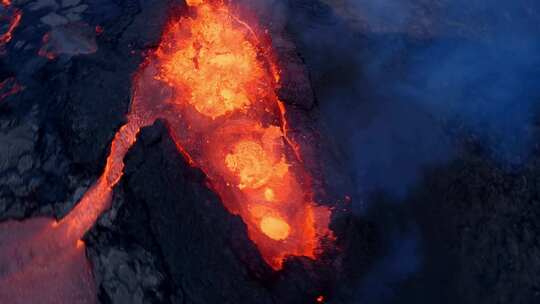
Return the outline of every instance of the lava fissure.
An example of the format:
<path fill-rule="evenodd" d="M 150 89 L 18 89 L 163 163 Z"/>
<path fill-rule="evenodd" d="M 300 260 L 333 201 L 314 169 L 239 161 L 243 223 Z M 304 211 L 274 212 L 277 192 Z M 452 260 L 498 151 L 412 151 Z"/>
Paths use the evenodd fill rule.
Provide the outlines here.
<path fill-rule="evenodd" d="M 303 256 L 315 258 L 321 239 L 331 235 L 328 225 L 330 212 L 327 208 L 316 205 L 313 201 L 309 174 L 303 166 L 300 149 L 293 140 L 289 138 L 284 105 L 275 94 L 279 87 L 279 75 L 268 39 L 232 13 L 229 7 L 217 0 L 209 4 L 203 1 L 190 2 L 195 13 L 189 17 L 183 17 L 170 23 L 155 54 L 149 59 L 157 71 L 156 79 L 166 84 L 171 91 L 167 102 L 176 116 L 168 120 L 176 143 L 193 164 L 203 170 L 226 207 L 231 213 L 240 215 L 248 227 L 249 237 L 257 246 L 265 260 L 275 269 L 280 269 L 285 256 Z"/>
<path fill-rule="evenodd" d="M 13 33 L 20 23 L 22 18 L 22 13 L 20 9 L 14 8 L 11 7 L 11 1 L 6 0 L 1 2 L 2 7 L 5 11 L 0 17 L 2 21 L 6 20 L 8 25 L 6 31 L 0 35 L 0 46 L 3 46 L 10 42 L 13 36 Z"/>

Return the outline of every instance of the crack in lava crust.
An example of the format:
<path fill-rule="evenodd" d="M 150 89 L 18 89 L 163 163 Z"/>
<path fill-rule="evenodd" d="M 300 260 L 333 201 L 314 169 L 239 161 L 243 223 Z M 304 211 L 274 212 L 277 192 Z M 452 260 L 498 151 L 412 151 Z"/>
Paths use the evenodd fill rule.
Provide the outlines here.
<path fill-rule="evenodd" d="M 1 55 L 4 51 L 3 47 L 11 41 L 13 36 L 13 33 L 20 23 L 22 18 L 22 13 L 20 9 L 14 8 L 12 6 L 11 1 L 7 0 L 3 0 L 0 2 L 0 6 L 3 6 L 0 15 L 0 19 L 3 23 L 7 24 L 7 28 L 5 32 L 0 33 L 0 53 Z"/>
<path fill-rule="evenodd" d="M 50 219 L 36 218 L 20 222 L 10 221 L 0 224 L 0 303 L 95 303 L 96 293 L 90 269 L 86 260 L 84 243 L 80 240 L 105 210 L 110 207 L 112 190 L 122 177 L 124 156 L 135 141 L 140 128 L 151 124 L 157 119 L 165 120 L 178 149 L 192 165 L 202 170 L 228 210 L 242 218 L 247 227 L 249 237 L 256 245 L 265 261 L 275 270 L 280 270 L 286 256 L 301 256 L 316 258 L 322 238 L 334 238 L 329 228 L 330 209 L 313 203 L 310 178 L 301 161 L 299 147 L 288 137 L 284 106 L 275 93 L 279 87 L 279 73 L 273 57 L 268 37 L 235 16 L 223 2 L 215 1 L 209 4 L 202 0 L 190 0 L 190 15 L 170 22 L 163 34 L 161 43 L 155 52 L 150 53 L 134 78 L 132 102 L 126 125 L 120 128 L 114 137 L 103 174 L 87 192 L 73 210 L 59 222 Z"/>

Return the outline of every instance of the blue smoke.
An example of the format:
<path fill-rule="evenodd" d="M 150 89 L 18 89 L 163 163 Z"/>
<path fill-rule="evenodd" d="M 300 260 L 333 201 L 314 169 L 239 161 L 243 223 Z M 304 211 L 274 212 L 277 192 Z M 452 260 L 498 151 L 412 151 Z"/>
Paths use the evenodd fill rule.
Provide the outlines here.
<path fill-rule="evenodd" d="M 437 5 L 417 0 L 396 1 L 366 0 L 348 0 L 346 13 L 332 7 L 337 1 L 289 0 L 290 27 L 294 33 L 302 55 L 311 72 L 316 94 L 322 109 L 322 118 L 329 127 L 329 133 L 341 143 L 352 166 L 350 170 L 361 192 L 381 191 L 402 199 L 416 183 L 426 168 L 442 164 L 454 158 L 462 143 L 471 140 L 482 147 L 482 153 L 509 168 L 519 166 L 525 162 L 535 144 L 540 96 L 540 4 L 533 1 L 473 1 L 458 0 L 441 2 Z M 356 17 L 368 26 L 358 27 L 351 25 L 351 15 Z"/>
<path fill-rule="evenodd" d="M 526 160 L 533 144 L 534 136 L 531 129 L 537 118 L 538 104 L 540 100 L 540 48 L 539 37 L 534 37 L 526 32 L 504 32 L 502 28 L 500 34 L 487 41 L 440 41 L 417 53 L 417 59 L 412 62 L 408 75 L 403 84 L 393 88 L 394 92 L 415 101 L 431 113 L 441 119 L 460 121 L 465 128 L 479 137 L 481 142 L 489 151 L 492 158 L 512 164 L 519 164 Z"/>
<path fill-rule="evenodd" d="M 289 0 L 289 28 L 308 67 L 327 135 L 344 150 L 349 173 L 354 179 L 357 195 L 353 200 L 354 212 L 372 217 L 378 208 L 387 208 L 389 212 L 407 209 L 405 205 L 377 205 L 370 199 L 367 204 L 358 204 L 358 197 L 371 197 L 381 193 L 391 201 L 402 202 L 429 168 L 444 165 L 462 154 L 463 148 L 472 143 L 481 155 L 509 170 L 522 166 L 538 144 L 540 124 L 540 2 L 531 0 L 446 0 L 440 1 L 398 0 Z M 387 222 L 374 218 L 381 229 L 385 247 L 383 257 L 376 261 L 374 269 L 359 283 L 357 303 L 382 303 L 391 301 L 400 283 L 418 270 L 422 263 L 420 251 L 421 231 L 406 233 Z M 398 220 L 414 222 L 414 214 L 407 213 Z M 346 3 L 347 10 L 338 10 L 333 3 Z"/>
<path fill-rule="evenodd" d="M 384 256 L 380 259 L 362 281 L 356 295 L 356 303 L 368 304 L 385 303 L 391 301 L 398 291 L 398 283 L 412 276 L 421 266 L 421 260 L 418 236 L 416 231 L 412 230 L 399 233 L 393 233 L 390 240 L 388 249 Z"/>

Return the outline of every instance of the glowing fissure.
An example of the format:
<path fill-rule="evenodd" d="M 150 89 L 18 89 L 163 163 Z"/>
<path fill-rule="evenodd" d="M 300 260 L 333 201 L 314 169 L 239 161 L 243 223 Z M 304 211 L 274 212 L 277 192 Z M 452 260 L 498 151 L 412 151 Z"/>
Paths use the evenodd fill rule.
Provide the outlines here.
<path fill-rule="evenodd" d="M 241 20 L 221 1 L 210 2 L 193 0 L 188 2 L 192 7 L 192 14 L 171 22 L 163 34 L 162 41 L 157 50 L 149 60 L 157 72 L 156 80 L 166 83 L 171 91 L 168 103 L 178 117 L 168 120 L 172 135 L 183 154 L 187 155 L 193 165 L 203 170 L 227 209 L 234 214 L 240 215 L 247 226 L 249 237 L 257 246 L 266 262 L 275 269 L 280 269 L 286 256 L 303 256 L 315 258 L 322 238 L 332 236 L 328 228 L 330 212 L 328 208 L 316 205 L 313 201 L 309 175 L 303 166 L 300 148 L 288 135 L 284 104 L 278 99 L 276 92 L 279 88 L 279 75 L 267 37 Z"/>
<path fill-rule="evenodd" d="M 7 28 L 5 32 L 0 35 L 0 46 L 4 46 L 11 41 L 14 31 L 20 23 L 22 16 L 22 11 L 16 8 L 11 8 L 11 1 L 6 0 L 2 0 L 1 4 L 5 11 L 1 16 L 0 14 L 0 20 L 7 21 Z"/>

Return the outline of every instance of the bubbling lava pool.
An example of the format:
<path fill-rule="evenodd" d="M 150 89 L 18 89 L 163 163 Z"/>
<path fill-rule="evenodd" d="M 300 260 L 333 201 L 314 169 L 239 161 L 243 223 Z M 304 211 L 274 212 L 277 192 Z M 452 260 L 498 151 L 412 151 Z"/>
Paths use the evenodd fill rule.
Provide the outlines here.
<path fill-rule="evenodd" d="M 135 141 L 140 128 L 151 124 L 157 119 L 165 120 L 178 149 L 194 167 L 200 168 L 206 175 L 211 188 L 219 195 L 224 205 L 232 214 L 239 215 L 247 226 L 249 238 L 255 243 L 265 261 L 275 270 L 280 270 L 286 256 L 303 256 L 316 259 L 322 239 L 333 238 L 328 226 L 331 213 L 329 208 L 317 205 L 313 200 L 309 174 L 303 165 L 300 148 L 288 137 L 284 105 L 276 95 L 279 85 L 279 69 L 275 63 L 269 38 L 264 32 L 243 22 L 223 1 L 188 0 L 189 13 L 168 23 L 157 49 L 149 54 L 134 78 L 132 103 L 126 124 L 115 135 L 103 174 L 68 215 L 58 222 L 50 219 L 32 219 L 22 222 L 7 222 L 0 225 L 0 287 L 0 299 L 0 303 L 27 303 L 40 297 L 44 303 L 95 303 L 95 289 L 81 239 L 105 210 L 110 207 L 112 190 L 122 177 L 124 156 Z M 28 290 L 34 282 L 43 282 L 32 290 Z"/>

